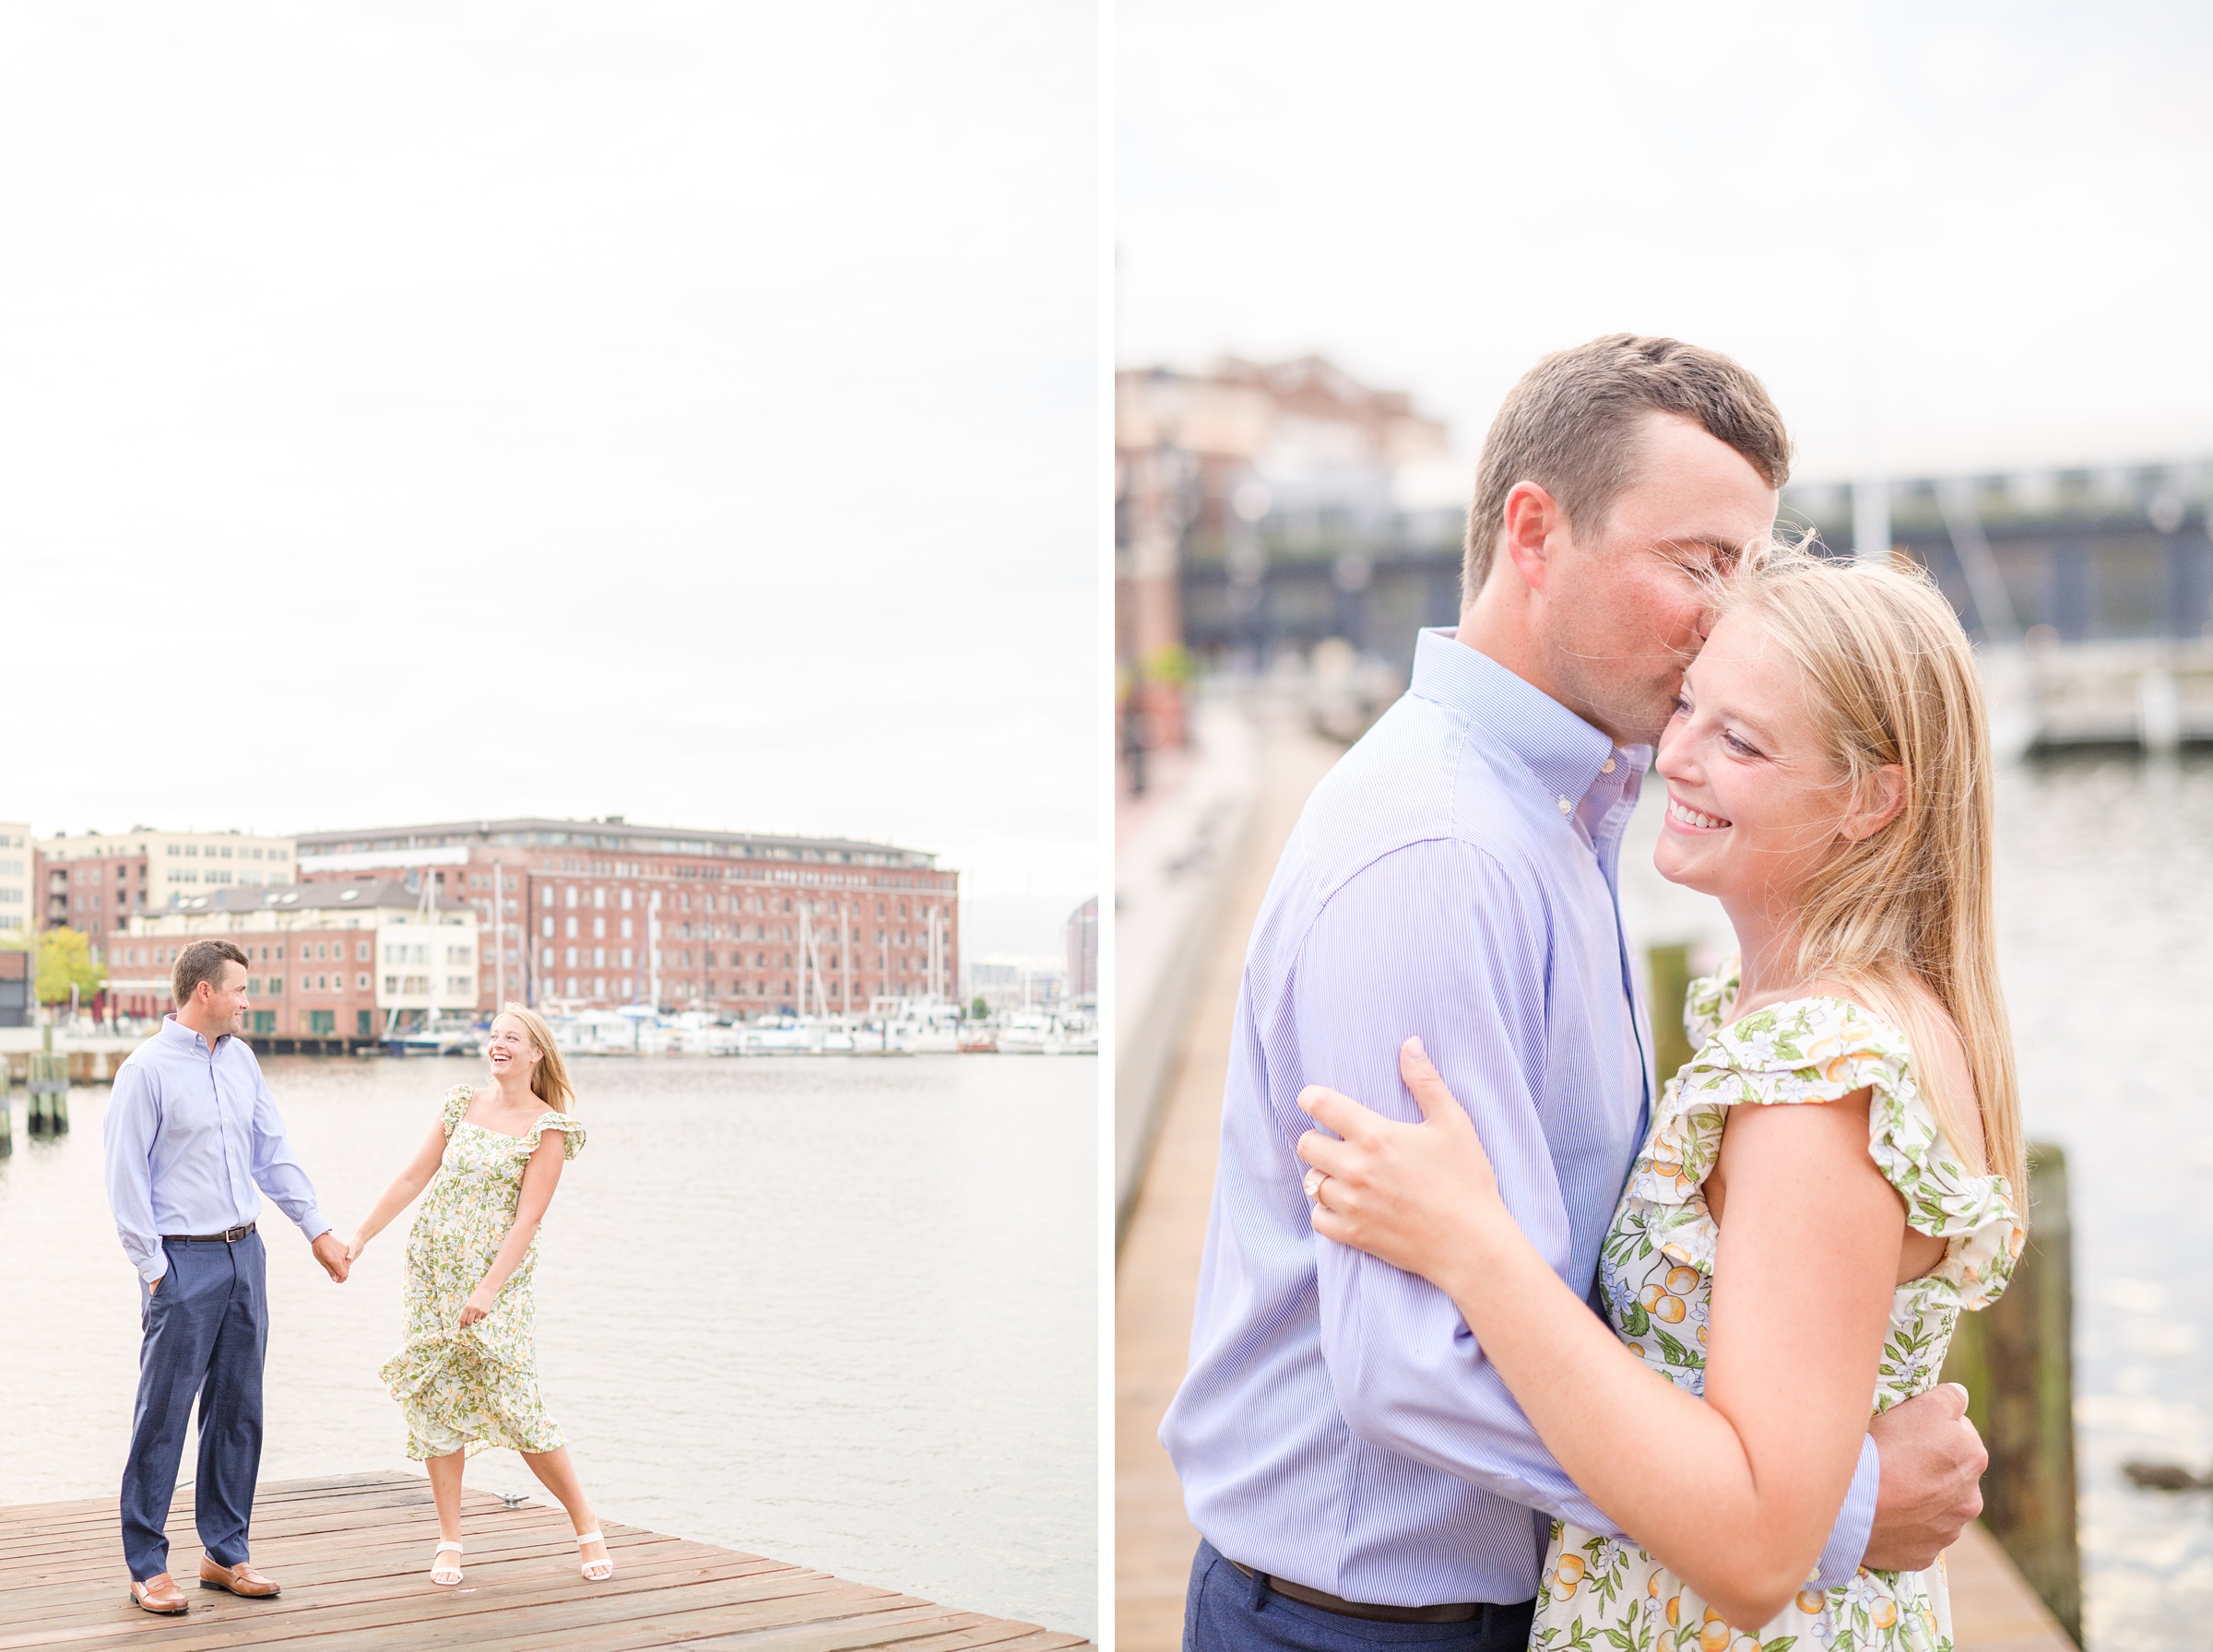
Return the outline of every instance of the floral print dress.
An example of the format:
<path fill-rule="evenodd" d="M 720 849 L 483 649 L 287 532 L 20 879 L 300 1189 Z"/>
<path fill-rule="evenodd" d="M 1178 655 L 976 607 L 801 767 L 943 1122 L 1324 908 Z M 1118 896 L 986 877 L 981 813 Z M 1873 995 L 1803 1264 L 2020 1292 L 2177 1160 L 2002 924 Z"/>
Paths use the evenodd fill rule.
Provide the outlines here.
<path fill-rule="evenodd" d="M 1985 1306 L 2004 1290 L 2025 1238 L 2006 1176 L 1970 1174 L 1945 1138 L 1916 1080 L 1906 1036 L 1866 1009 L 1829 997 L 1780 1002 L 1721 1028 L 1720 1017 L 1735 994 L 1739 972 L 1734 962 L 1691 985 L 1685 1019 L 1697 1056 L 1667 1084 L 1602 1251 L 1601 1304 L 1622 1340 L 1679 1386 L 1700 1395 L 1718 1225 L 1708 1210 L 1702 1185 L 1718 1157 L 1728 1107 L 1836 1101 L 1863 1088 L 1871 1090 L 1869 1153 L 1904 1199 L 1911 1227 L 1950 1243 L 1932 1272 L 1896 1289 L 1871 1409 L 1874 1415 L 1935 1385 L 1959 1313 Z M 1633 1543 L 1555 1521 L 1530 1644 L 1543 1652 L 1951 1652 L 1950 1617 L 1942 1564 L 1922 1573 L 1860 1572 L 1843 1587 L 1823 1592 L 1810 1582 L 1773 1621 L 1750 1633 L 1728 1624 L 1677 1576 Z"/>
<path fill-rule="evenodd" d="M 378 1372 L 403 1410 L 408 1429 L 407 1456 L 414 1460 L 499 1446 L 537 1453 L 558 1449 L 566 1438 L 542 1405 L 538 1389 L 534 1346 L 536 1235 L 486 1316 L 464 1330 L 458 1324 L 463 1308 L 490 1269 L 515 1221 L 525 1168 L 547 1129 L 562 1132 L 564 1158 L 574 1159 L 586 1140 L 582 1124 L 562 1113 L 548 1109 L 520 1139 L 465 1120 L 472 1092 L 462 1084 L 446 1092 L 442 1121 L 448 1143 L 410 1231 L 405 1256 L 406 1344 Z"/>

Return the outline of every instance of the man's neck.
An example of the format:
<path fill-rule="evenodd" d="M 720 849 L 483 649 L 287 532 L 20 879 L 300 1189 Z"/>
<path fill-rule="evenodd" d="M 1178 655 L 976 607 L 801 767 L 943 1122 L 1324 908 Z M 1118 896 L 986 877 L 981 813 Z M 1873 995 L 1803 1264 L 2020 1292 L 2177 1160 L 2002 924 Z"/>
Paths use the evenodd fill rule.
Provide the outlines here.
<path fill-rule="evenodd" d="M 209 1020 L 203 1020 L 195 1010 L 180 1010 L 176 1017 L 180 1025 L 200 1035 L 212 1048 L 231 1029 Z"/>
<path fill-rule="evenodd" d="M 1640 743 L 1640 738 L 1614 727 L 1596 707 L 1582 702 L 1565 688 L 1552 666 L 1549 654 L 1534 632 L 1522 591 L 1508 592 L 1498 581 L 1491 581 L 1462 608 L 1454 638 L 1536 689 L 1620 746 Z"/>

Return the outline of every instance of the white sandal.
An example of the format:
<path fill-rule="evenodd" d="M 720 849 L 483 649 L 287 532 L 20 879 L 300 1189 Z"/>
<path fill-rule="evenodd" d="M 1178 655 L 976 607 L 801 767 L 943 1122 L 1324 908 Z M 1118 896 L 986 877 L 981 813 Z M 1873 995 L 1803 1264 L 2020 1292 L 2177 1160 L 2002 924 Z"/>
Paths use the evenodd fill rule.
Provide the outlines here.
<path fill-rule="evenodd" d="M 611 1557 L 595 1561 L 584 1561 L 581 1565 L 581 1575 L 587 1581 L 606 1581 L 613 1576 L 614 1565 Z M 603 1534 L 598 1529 L 577 1536 L 575 1540 L 580 1549 L 586 1544 L 604 1541 Z"/>
<path fill-rule="evenodd" d="M 460 1540 L 441 1539 L 433 1552 L 433 1561 L 430 1575 L 432 1583 L 444 1587 L 456 1586 L 462 1582 L 463 1573 L 457 1562 L 444 1563 L 440 1557 L 449 1551 L 457 1556 L 464 1551 Z"/>

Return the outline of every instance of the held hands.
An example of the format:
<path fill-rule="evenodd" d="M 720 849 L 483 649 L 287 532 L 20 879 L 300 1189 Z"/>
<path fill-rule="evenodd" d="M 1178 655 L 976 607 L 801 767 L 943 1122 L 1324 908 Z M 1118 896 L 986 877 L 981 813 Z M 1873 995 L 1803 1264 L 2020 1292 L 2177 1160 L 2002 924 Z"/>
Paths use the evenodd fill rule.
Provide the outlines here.
<path fill-rule="evenodd" d="M 1400 1049 L 1401 1076 L 1424 1115 L 1421 1125 L 1397 1123 L 1326 1087 L 1309 1086 L 1297 1097 L 1300 1107 L 1338 1139 L 1309 1130 L 1296 1144 L 1300 1158 L 1314 1168 L 1306 1178 L 1315 1232 L 1450 1289 L 1441 1272 L 1476 1260 L 1493 1223 L 1510 1221 L 1499 1198 L 1492 1165 L 1467 1115 L 1450 1094 L 1417 1038 L 1409 1038 Z"/>
<path fill-rule="evenodd" d="M 468 1298 L 459 1317 L 459 1328 L 465 1329 L 488 1316 L 497 1293 L 480 1285 Z"/>
<path fill-rule="evenodd" d="M 312 1249 L 314 1257 L 335 1283 L 345 1283 L 349 1273 L 351 1259 L 347 1248 L 337 1239 L 334 1231 L 327 1230 L 313 1241 Z"/>
<path fill-rule="evenodd" d="M 362 1256 L 368 1243 L 368 1238 L 357 1231 L 353 1238 L 346 1245 L 345 1256 L 349 1268 Z"/>
<path fill-rule="evenodd" d="M 1965 1415 L 1969 1391 L 1957 1383 L 1943 1383 L 1890 1409 L 1870 1425 L 1881 1458 L 1877 1504 L 1863 1564 L 1876 1570 L 1923 1570 L 1934 1564 L 1938 1554 L 1956 1541 L 1963 1527 L 1982 1511 L 1979 1481 L 1989 1457 L 1971 1422 Z"/>

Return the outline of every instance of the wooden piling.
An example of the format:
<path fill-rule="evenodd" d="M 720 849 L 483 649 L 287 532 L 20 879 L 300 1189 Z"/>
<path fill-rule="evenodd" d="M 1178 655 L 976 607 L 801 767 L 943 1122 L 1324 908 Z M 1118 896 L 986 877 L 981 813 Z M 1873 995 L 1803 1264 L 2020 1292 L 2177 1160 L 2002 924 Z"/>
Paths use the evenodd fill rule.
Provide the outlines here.
<path fill-rule="evenodd" d="M 1961 1316 L 1943 1375 L 1970 1390 L 1969 1416 L 1982 1436 L 1992 1458 L 1982 1482 L 1984 1523 L 2078 1646 L 2082 1642 L 2080 1564 L 2077 1539 L 2073 1417 L 2071 1240 L 2065 1154 L 2055 1146 L 2033 1143 L 2029 1150 L 2029 1237 L 2006 1292 L 1989 1310 Z"/>
<path fill-rule="evenodd" d="M 29 1058 L 30 1132 L 33 1136 L 65 1134 L 69 1128 L 67 1099 L 69 1078 L 67 1055 L 46 1052 L 33 1053 Z"/>
<path fill-rule="evenodd" d="M 1684 944 L 1655 945 L 1647 949 L 1649 997 L 1648 1003 L 1653 1038 L 1656 1080 L 1663 1087 L 1694 1055 L 1684 1026 L 1684 1009 L 1691 976 L 1688 946 Z"/>

